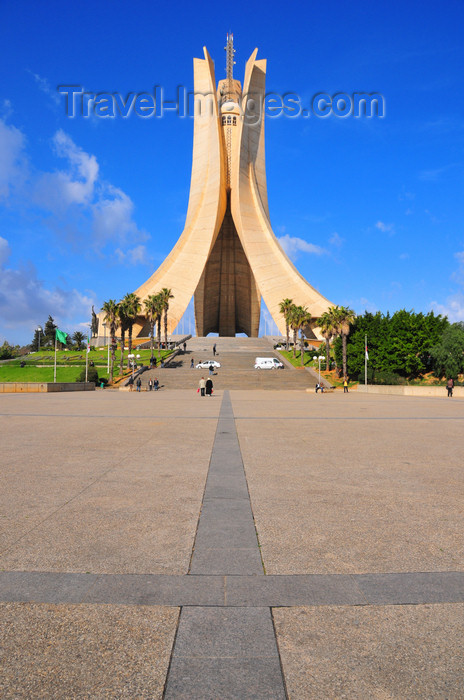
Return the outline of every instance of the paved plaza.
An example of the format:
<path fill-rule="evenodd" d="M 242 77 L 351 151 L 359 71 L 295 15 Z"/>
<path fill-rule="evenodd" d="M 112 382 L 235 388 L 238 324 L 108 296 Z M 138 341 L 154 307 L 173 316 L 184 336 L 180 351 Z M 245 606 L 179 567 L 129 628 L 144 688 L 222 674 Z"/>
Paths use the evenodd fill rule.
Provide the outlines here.
<path fill-rule="evenodd" d="M 1 488 L 0 493 L 0 694 L 2 698 L 183 698 L 190 699 L 365 698 L 464 698 L 464 565 L 462 436 L 464 425 L 464 400 L 334 393 L 320 394 L 298 390 L 252 390 L 218 388 L 210 399 L 196 394 L 198 373 L 192 373 L 192 388 L 140 393 L 109 390 L 69 394 L 7 394 L 0 397 Z"/>

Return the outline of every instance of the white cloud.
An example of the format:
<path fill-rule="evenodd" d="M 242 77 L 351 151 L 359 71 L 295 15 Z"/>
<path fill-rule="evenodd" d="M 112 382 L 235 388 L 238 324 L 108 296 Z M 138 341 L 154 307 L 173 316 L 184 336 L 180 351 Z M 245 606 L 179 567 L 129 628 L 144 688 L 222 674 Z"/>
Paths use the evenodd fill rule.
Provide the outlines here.
<path fill-rule="evenodd" d="M 0 268 L 6 263 L 9 257 L 11 250 L 7 240 L 1 237 L 0 238 Z"/>
<path fill-rule="evenodd" d="M 53 215 L 46 220 L 47 225 L 59 236 L 76 245 L 81 245 L 83 241 L 101 253 L 106 246 L 118 246 L 124 256 L 131 255 L 124 248 L 136 246 L 150 237 L 146 232 L 139 229 L 133 218 L 134 204 L 128 195 L 110 183 L 100 178 L 100 168 L 95 156 L 84 151 L 63 131 L 58 130 L 52 140 L 52 146 L 57 156 L 67 161 L 66 166 L 54 172 L 39 172 L 32 184 L 32 200 L 41 210 Z M 111 254 L 110 249 L 104 252 Z"/>
<path fill-rule="evenodd" d="M 29 70 L 28 72 L 33 76 L 35 80 L 37 85 L 41 91 L 51 98 L 55 105 L 59 105 L 60 101 L 60 96 L 57 90 L 52 88 L 48 80 L 33 72 Z"/>
<path fill-rule="evenodd" d="M 52 289 L 47 289 L 42 281 L 38 279 L 35 267 L 30 263 L 16 269 L 7 267 L 9 248 L 8 242 L 4 238 L 0 238 L 0 319 L 6 328 L 17 328 L 29 324 L 31 329 L 51 312 L 56 320 L 62 324 L 73 323 L 73 318 L 85 316 L 90 317 L 90 309 L 93 302 L 92 297 L 81 293 L 74 289 L 70 290 L 63 289 L 57 286 Z"/>
<path fill-rule="evenodd" d="M 436 301 L 431 302 L 430 306 L 433 311 L 448 317 L 449 321 L 453 323 L 460 321 L 464 321 L 464 295 L 461 291 L 456 294 L 449 296 L 444 304 L 441 304 Z"/>
<path fill-rule="evenodd" d="M 47 209 L 52 212 L 61 213 L 68 207 L 74 205 L 89 205 L 93 198 L 95 185 L 98 175 L 99 167 L 95 156 L 87 154 L 74 143 L 71 138 L 60 129 L 54 136 L 52 141 L 55 152 L 60 157 L 69 161 L 69 168 L 65 170 L 59 170 L 53 173 L 44 173 L 39 176 L 35 186 L 35 201 L 43 209 Z"/>
<path fill-rule="evenodd" d="M 13 126 L 9 126 L 4 120 L 0 119 L 0 200 L 8 198 L 13 188 L 21 183 L 25 177 L 26 162 L 24 152 L 25 138 L 21 131 Z"/>
<path fill-rule="evenodd" d="M 335 231 L 331 237 L 330 236 L 329 242 L 331 245 L 337 248 L 341 248 L 344 242 L 344 239 L 336 232 Z"/>
<path fill-rule="evenodd" d="M 109 184 L 104 188 L 105 192 L 92 204 L 92 226 L 94 242 L 98 248 L 112 240 L 124 244 L 130 244 L 139 240 L 147 240 L 147 234 L 139 230 L 133 219 L 134 204 L 130 198 L 121 190 Z"/>
<path fill-rule="evenodd" d="M 392 223 L 388 223 L 388 224 L 381 221 L 377 221 L 375 225 L 376 228 L 383 232 L 388 233 L 393 233 L 394 231 L 394 224 Z"/>
<path fill-rule="evenodd" d="M 322 248 L 297 237 L 292 237 L 287 234 L 277 239 L 284 251 L 292 260 L 296 260 L 300 252 L 301 253 L 307 253 L 319 255 L 324 254 L 326 251 Z"/>
<path fill-rule="evenodd" d="M 118 261 L 123 264 L 127 264 L 131 266 L 139 264 L 151 266 L 152 262 L 152 258 L 144 245 L 139 245 L 125 252 L 118 248 L 115 251 L 115 255 Z"/>

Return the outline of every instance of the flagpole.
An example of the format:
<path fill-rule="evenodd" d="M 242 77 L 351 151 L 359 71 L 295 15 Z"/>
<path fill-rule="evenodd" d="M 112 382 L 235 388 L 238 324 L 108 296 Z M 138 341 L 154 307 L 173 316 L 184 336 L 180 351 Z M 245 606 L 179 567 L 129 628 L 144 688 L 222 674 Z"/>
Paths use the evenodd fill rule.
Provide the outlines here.
<path fill-rule="evenodd" d="M 88 364 L 89 346 L 90 348 L 89 340 L 89 336 L 87 339 L 86 359 L 86 366 L 85 381 L 87 384 L 88 380 Z"/>
<path fill-rule="evenodd" d="M 367 348 L 367 333 L 365 336 L 365 386 L 367 386 L 367 357 L 368 353 Z"/>
<path fill-rule="evenodd" d="M 55 332 L 55 345 L 54 364 L 54 383 L 56 383 L 56 358 L 57 348 L 57 344 L 56 329 Z"/>

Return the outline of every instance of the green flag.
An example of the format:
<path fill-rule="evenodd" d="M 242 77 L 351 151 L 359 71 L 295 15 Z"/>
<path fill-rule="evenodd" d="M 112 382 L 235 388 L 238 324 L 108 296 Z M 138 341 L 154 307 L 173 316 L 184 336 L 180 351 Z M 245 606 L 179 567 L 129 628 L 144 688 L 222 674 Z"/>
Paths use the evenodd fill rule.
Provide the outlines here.
<path fill-rule="evenodd" d="M 66 344 L 66 342 L 67 336 L 68 334 L 58 329 L 56 329 L 56 340 L 61 343 Z"/>

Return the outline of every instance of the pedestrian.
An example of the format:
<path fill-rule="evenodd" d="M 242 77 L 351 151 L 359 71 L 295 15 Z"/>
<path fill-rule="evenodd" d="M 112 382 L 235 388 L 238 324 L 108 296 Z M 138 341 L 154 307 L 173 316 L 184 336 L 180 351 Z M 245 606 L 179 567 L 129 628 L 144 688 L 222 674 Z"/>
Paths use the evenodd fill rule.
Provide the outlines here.
<path fill-rule="evenodd" d="M 213 356 L 217 355 L 216 354 L 216 343 L 214 343 L 213 348 Z"/>
<path fill-rule="evenodd" d="M 150 378 L 148 382 L 148 390 L 151 391 L 153 390 L 153 380 Z"/>
<path fill-rule="evenodd" d="M 141 379 L 142 378 L 138 377 L 136 383 L 136 388 L 137 392 L 140 392 L 141 390 L 141 383 L 142 385 Z"/>
<path fill-rule="evenodd" d="M 212 363 L 209 366 L 209 374 L 210 376 L 214 374 L 214 367 Z"/>
<path fill-rule="evenodd" d="M 205 396 L 206 381 L 205 380 L 202 376 L 199 382 L 199 387 L 201 396 Z"/>
<path fill-rule="evenodd" d="M 165 364 L 164 359 L 163 357 L 161 360 L 161 368 L 164 368 Z"/>
<path fill-rule="evenodd" d="M 348 381 L 346 376 L 345 375 L 343 385 L 344 389 L 344 393 L 348 393 Z"/>
<path fill-rule="evenodd" d="M 194 360 L 192 357 L 190 365 L 190 369 L 193 369 L 194 367 Z"/>
<path fill-rule="evenodd" d="M 154 390 L 157 391 L 158 391 L 159 387 L 159 382 L 158 378 L 155 377 L 154 380 Z"/>
<path fill-rule="evenodd" d="M 447 395 L 448 397 L 452 397 L 453 395 L 454 381 L 452 377 L 450 377 L 447 382 Z"/>
<path fill-rule="evenodd" d="M 205 386 L 206 395 L 210 397 L 212 397 L 211 396 L 213 392 L 213 383 L 211 379 L 209 377 L 206 381 Z"/>
<path fill-rule="evenodd" d="M 185 354 L 187 346 L 187 345 L 185 341 L 183 343 L 183 351 Z"/>
<path fill-rule="evenodd" d="M 320 388 L 320 384 L 318 382 L 315 387 L 315 393 L 317 394 Z"/>
<path fill-rule="evenodd" d="M 155 357 L 153 359 L 153 367 L 156 368 L 157 366 L 157 361 Z"/>
<path fill-rule="evenodd" d="M 128 383 L 129 385 L 129 391 L 131 392 L 133 391 L 134 379 L 132 375 L 129 379 Z"/>

